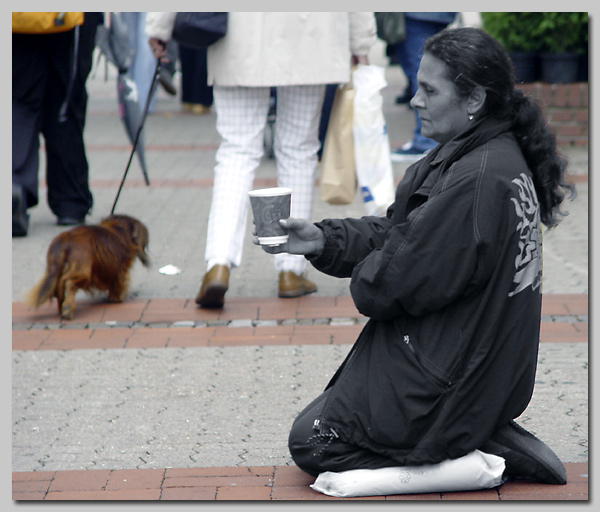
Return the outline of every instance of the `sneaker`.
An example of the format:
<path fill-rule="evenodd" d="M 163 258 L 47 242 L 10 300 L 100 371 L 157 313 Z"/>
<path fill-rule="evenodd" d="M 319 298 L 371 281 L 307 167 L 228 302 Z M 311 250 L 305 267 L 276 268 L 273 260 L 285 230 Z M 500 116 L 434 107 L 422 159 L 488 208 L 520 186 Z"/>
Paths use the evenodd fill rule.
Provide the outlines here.
<path fill-rule="evenodd" d="M 425 150 L 425 151 L 414 148 L 412 142 L 408 142 L 400 148 L 395 150 L 391 152 L 391 162 L 415 162 L 419 160 L 431 150 Z"/>

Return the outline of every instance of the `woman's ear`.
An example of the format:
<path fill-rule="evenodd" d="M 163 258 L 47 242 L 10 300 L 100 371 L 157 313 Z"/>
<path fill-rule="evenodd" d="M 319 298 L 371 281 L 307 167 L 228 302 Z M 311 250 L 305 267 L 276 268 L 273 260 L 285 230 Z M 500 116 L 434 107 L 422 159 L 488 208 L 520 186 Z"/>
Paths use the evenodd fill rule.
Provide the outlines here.
<path fill-rule="evenodd" d="M 485 102 L 486 96 L 486 90 L 480 86 L 476 86 L 474 90 L 472 91 L 468 101 L 468 111 L 470 115 L 474 115 L 478 113 L 483 106 Z"/>

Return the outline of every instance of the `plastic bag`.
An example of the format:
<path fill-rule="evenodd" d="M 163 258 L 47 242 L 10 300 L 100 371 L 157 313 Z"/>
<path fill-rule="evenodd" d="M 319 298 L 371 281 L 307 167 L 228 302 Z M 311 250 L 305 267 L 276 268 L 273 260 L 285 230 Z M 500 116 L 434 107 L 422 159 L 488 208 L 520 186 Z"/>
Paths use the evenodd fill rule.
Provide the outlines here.
<path fill-rule="evenodd" d="M 501 457 L 476 450 L 460 458 L 446 461 L 433 465 L 395 467 L 376 469 L 365 469 L 351 470 L 339 473 L 327 472 L 320 474 L 310 487 L 321 493 L 337 497 L 349 497 L 391 495 L 478 490 L 496 487 L 502 484 L 505 461 Z"/>
<path fill-rule="evenodd" d="M 354 97 L 353 130 L 355 165 L 358 184 L 361 190 L 367 215 L 385 215 L 387 209 L 394 200 L 395 190 L 394 184 L 389 141 L 382 109 L 383 101 L 381 91 L 386 85 L 383 67 L 371 65 L 359 65 L 352 75 L 353 83 L 355 92 Z"/>
<path fill-rule="evenodd" d="M 323 148 L 321 167 L 322 167 L 320 185 L 322 200 L 332 205 L 351 204 L 355 197 L 357 184 L 354 159 L 353 126 L 353 111 L 354 91 L 352 81 L 337 88 L 332 107 Z"/>

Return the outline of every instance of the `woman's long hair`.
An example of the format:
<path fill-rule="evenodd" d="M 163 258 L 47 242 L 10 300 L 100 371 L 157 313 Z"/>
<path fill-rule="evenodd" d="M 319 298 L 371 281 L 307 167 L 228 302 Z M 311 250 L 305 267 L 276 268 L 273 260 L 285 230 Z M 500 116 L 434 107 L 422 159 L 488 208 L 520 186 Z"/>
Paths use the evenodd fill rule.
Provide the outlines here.
<path fill-rule="evenodd" d="M 547 227 L 552 228 L 558 224 L 563 213 L 559 209 L 567 190 L 574 196 L 574 186 L 564 182 L 564 175 L 567 164 L 566 160 L 557 153 L 555 136 L 545 122 L 541 110 L 532 98 L 524 96 L 521 91 L 515 88 L 515 78 L 513 64 L 508 54 L 499 42 L 482 30 L 468 27 L 446 29 L 429 38 L 425 43 L 424 51 L 444 62 L 447 66 L 448 77 L 455 85 L 460 96 L 468 97 L 476 86 L 482 86 L 486 91 L 486 100 L 481 114 L 501 120 L 513 119 L 513 130 L 525 159 L 532 173 L 534 184 L 540 205 L 541 220 Z"/>

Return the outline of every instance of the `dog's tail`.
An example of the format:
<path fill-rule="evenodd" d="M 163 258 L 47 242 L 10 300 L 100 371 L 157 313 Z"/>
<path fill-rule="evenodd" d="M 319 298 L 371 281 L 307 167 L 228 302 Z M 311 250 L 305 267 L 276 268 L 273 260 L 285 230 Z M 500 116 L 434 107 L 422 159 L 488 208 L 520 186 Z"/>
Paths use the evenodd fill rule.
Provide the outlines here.
<path fill-rule="evenodd" d="M 52 244 L 49 249 L 47 259 L 47 267 L 43 278 L 24 295 L 23 300 L 28 306 L 36 309 L 56 295 L 56 291 L 59 279 L 62 274 L 64 265 L 66 260 L 66 255 L 61 244 Z"/>

